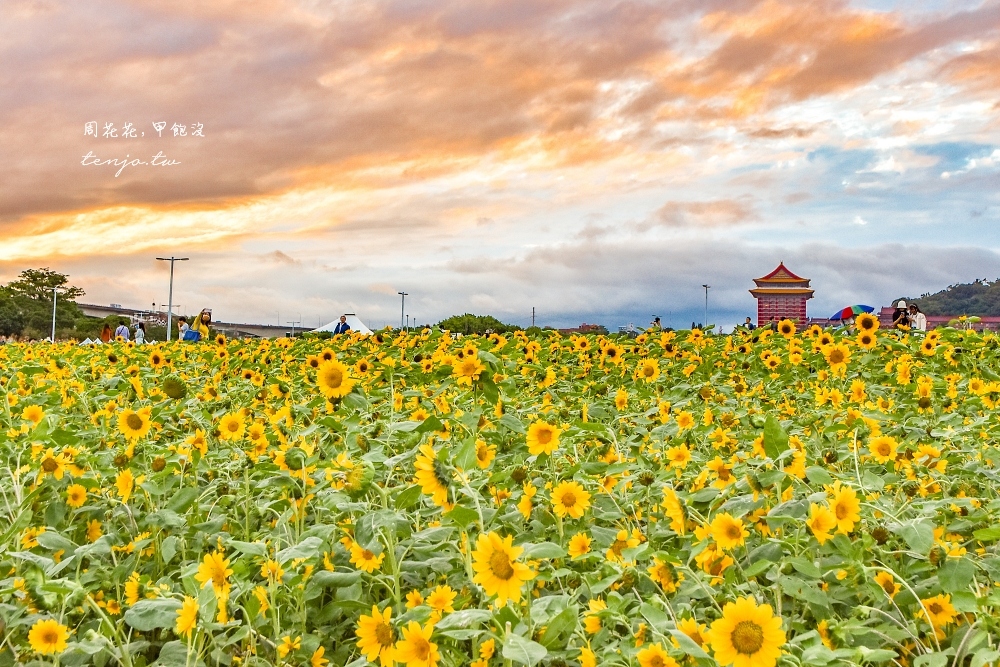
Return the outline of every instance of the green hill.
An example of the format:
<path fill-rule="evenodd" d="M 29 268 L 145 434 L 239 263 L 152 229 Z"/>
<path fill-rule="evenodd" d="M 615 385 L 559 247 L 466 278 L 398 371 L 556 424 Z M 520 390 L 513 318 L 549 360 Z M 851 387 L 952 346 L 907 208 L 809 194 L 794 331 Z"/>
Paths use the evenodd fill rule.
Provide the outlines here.
<path fill-rule="evenodd" d="M 901 297 L 908 302 L 914 301 L 926 315 L 957 315 L 1000 316 L 1000 279 L 990 282 L 982 279 L 966 284 L 956 284 L 934 294 L 923 294 L 919 298 Z"/>

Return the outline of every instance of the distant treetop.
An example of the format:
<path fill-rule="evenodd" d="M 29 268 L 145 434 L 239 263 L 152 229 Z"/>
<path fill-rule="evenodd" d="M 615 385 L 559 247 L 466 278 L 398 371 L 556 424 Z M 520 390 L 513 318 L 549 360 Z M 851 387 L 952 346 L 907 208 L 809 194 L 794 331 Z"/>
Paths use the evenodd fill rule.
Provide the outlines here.
<path fill-rule="evenodd" d="M 450 331 L 467 335 L 472 334 L 483 334 L 489 332 L 497 332 L 502 333 L 517 330 L 521 328 L 515 325 L 506 324 L 492 316 L 484 315 L 467 314 L 452 316 L 437 323 L 439 327 Z"/>
<path fill-rule="evenodd" d="M 952 285 L 934 294 L 923 294 L 919 298 L 901 297 L 907 301 L 916 303 L 926 315 L 953 315 L 1000 316 L 1000 278 L 991 282 L 984 279 L 969 283 Z"/>

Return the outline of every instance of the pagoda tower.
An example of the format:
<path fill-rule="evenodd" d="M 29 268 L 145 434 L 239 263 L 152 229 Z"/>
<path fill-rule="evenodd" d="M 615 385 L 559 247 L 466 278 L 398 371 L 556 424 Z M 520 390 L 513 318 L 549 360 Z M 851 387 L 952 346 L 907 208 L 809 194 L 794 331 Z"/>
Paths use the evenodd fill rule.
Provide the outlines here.
<path fill-rule="evenodd" d="M 806 301 L 813 297 L 814 290 L 809 288 L 810 280 L 797 276 L 786 268 L 782 262 L 770 273 L 754 280 L 756 288 L 748 291 L 757 299 L 757 326 L 767 325 L 773 318 L 776 322 L 787 318 L 801 325 L 806 321 L 807 315 Z"/>

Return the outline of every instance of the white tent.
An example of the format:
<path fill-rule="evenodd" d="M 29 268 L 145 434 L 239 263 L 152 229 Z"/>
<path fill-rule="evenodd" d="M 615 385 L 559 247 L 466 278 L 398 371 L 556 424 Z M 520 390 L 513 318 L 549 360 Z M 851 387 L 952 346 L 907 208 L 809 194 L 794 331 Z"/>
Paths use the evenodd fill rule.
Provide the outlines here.
<path fill-rule="evenodd" d="M 373 332 L 363 324 L 361 320 L 353 313 L 345 313 L 344 316 L 348 324 L 353 332 L 357 332 L 366 335 L 371 335 Z M 333 332 L 340 320 L 339 317 L 323 326 L 313 330 L 313 332 L 325 332 L 323 331 Z"/>

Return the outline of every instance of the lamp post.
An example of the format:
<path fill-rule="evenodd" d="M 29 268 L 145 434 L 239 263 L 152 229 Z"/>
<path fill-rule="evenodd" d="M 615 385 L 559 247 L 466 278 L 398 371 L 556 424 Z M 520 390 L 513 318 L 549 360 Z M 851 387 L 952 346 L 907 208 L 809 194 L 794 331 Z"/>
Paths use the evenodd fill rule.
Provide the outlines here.
<path fill-rule="evenodd" d="M 708 291 L 710 288 L 710 286 L 706 284 L 701 285 L 705 290 L 705 319 L 704 325 L 707 329 L 708 321 Z"/>
<path fill-rule="evenodd" d="M 166 325 L 166 341 L 170 343 L 172 331 L 171 329 L 172 323 L 172 293 L 174 270 L 174 263 L 177 261 L 189 261 L 188 257 L 179 258 L 172 256 L 168 258 L 164 257 L 156 257 L 158 261 L 170 261 L 170 274 L 168 298 L 167 327 Z"/>
<path fill-rule="evenodd" d="M 57 294 L 58 286 L 53 286 L 53 303 L 52 318 L 51 335 L 50 342 L 54 344 L 55 340 L 56 318 L 56 312 Z"/>
<path fill-rule="evenodd" d="M 397 292 L 401 297 L 401 329 L 405 328 L 404 327 L 405 301 L 405 297 L 409 294 L 405 292 Z"/>

